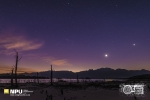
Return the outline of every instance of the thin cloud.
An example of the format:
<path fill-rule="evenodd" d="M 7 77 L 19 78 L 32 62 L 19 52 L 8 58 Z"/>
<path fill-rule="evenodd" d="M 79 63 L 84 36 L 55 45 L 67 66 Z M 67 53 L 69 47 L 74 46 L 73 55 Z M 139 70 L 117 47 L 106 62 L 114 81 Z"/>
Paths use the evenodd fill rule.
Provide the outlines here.
<path fill-rule="evenodd" d="M 38 42 L 34 40 L 30 40 L 25 38 L 26 37 L 21 36 L 7 35 L 0 35 L 0 48 L 4 50 L 1 50 L 0 53 L 9 54 L 10 53 L 11 55 L 10 50 L 15 49 L 17 49 L 19 51 L 26 51 L 30 50 L 39 49 L 43 44 L 43 42 Z"/>
<path fill-rule="evenodd" d="M 55 59 L 51 57 L 42 57 L 42 59 L 50 64 L 58 66 L 71 66 L 71 64 L 65 59 Z"/>
<path fill-rule="evenodd" d="M 53 60 L 51 63 L 58 66 L 66 65 L 70 65 L 69 64 L 66 59 L 61 59 L 63 60 Z"/>

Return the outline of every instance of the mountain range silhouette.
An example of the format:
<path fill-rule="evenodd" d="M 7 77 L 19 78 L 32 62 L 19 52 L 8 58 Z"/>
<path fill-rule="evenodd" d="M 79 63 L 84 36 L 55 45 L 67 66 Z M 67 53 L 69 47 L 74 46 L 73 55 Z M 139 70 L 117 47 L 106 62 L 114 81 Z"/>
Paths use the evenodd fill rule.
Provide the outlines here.
<path fill-rule="evenodd" d="M 76 79 L 78 73 L 78 78 L 83 78 L 98 79 L 105 79 L 120 78 L 127 78 L 138 75 L 146 74 L 150 74 L 150 71 L 148 70 L 143 69 L 141 70 L 130 70 L 122 69 L 118 68 L 120 69 L 104 68 L 99 68 L 101 69 L 97 69 L 95 70 L 91 69 L 84 71 L 77 72 L 67 71 L 53 71 L 53 78 L 67 78 L 71 79 L 72 78 Z M 43 72 L 39 72 L 39 76 L 44 77 L 50 77 L 50 71 L 45 71 Z M 27 73 L 23 75 L 30 76 L 36 76 L 36 73 Z"/>

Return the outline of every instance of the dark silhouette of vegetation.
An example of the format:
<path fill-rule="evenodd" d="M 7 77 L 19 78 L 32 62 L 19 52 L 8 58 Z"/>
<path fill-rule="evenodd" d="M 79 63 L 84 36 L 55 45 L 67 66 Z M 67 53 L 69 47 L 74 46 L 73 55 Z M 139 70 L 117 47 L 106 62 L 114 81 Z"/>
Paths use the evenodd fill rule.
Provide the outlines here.
<path fill-rule="evenodd" d="M 144 81 L 150 81 L 150 74 L 143 74 L 141 75 L 140 75 L 129 77 L 127 81 L 137 81 L 135 82 Z"/>
<path fill-rule="evenodd" d="M 46 96 L 47 94 L 47 89 L 46 91 Z"/>
<path fill-rule="evenodd" d="M 62 88 L 61 91 L 62 96 L 64 93 Z"/>
<path fill-rule="evenodd" d="M 47 95 L 46 98 L 46 100 L 52 100 L 52 95 Z"/>

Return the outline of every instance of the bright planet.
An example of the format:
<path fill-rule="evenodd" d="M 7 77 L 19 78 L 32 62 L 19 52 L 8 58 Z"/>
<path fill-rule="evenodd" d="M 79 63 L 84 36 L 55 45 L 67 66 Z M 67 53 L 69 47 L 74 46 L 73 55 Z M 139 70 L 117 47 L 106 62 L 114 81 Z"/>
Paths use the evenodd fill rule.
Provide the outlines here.
<path fill-rule="evenodd" d="M 108 57 L 108 54 L 105 54 L 105 57 Z"/>

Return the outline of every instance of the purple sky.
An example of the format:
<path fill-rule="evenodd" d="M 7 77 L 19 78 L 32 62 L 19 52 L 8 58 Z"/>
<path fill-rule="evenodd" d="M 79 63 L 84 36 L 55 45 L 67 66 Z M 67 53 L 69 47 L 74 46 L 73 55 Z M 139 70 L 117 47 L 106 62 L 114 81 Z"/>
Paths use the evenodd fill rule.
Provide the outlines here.
<path fill-rule="evenodd" d="M 15 53 L 13 49 L 17 50 L 22 58 L 19 62 L 20 71 L 43 71 L 50 70 L 50 65 L 53 65 L 54 70 L 68 70 L 76 72 L 77 71 L 91 69 L 96 69 L 104 67 L 116 68 L 133 69 L 145 69 L 150 70 L 150 12 L 150 0 L 0 0 L 0 69 L 0 73 L 5 72 L 10 72 L 11 68 L 15 63 L 15 59 L 14 57 Z"/>

